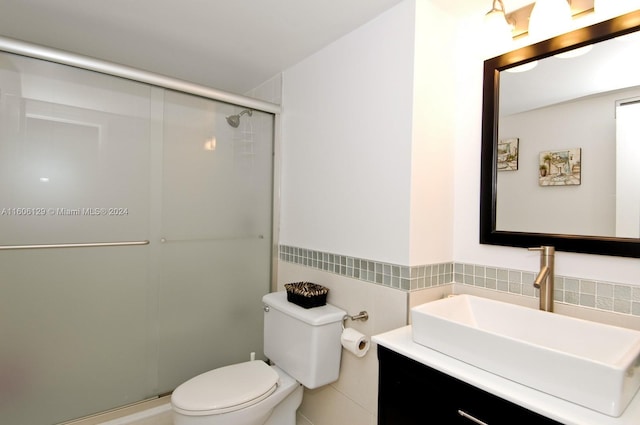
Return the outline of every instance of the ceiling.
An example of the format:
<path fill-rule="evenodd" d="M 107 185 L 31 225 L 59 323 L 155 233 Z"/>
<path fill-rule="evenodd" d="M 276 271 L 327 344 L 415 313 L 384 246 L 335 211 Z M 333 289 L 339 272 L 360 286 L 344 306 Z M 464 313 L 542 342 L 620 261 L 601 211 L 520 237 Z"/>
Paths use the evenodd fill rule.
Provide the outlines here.
<path fill-rule="evenodd" d="M 104 60 L 196 83 L 237 94 L 243 94 L 405 0 L 0 0 L 0 35 Z M 414 0 L 418 2 L 429 1 L 456 16 L 484 13 L 490 9 L 492 0 Z M 504 0 L 506 10 L 515 10 L 533 0 Z"/>
<path fill-rule="evenodd" d="M 374 18 L 403 0 L 97 0 L 0 0 L 0 35 L 150 71 L 234 93 L 245 93 L 301 60 Z M 445 3 L 449 0 L 436 0 Z"/>

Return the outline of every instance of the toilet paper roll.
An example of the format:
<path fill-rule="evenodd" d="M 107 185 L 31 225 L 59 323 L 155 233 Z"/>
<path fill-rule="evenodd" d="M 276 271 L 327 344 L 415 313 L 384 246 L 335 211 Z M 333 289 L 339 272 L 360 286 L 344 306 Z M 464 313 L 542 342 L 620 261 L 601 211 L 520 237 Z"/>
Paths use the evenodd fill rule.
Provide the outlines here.
<path fill-rule="evenodd" d="M 343 347 L 348 351 L 352 353 L 358 357 L 363 357 L 368 351 L 370 346 L 370 342 L 365 335 L 351 328 L 345 328 L 342 333 L 341 338 L 341 342 Z"/>

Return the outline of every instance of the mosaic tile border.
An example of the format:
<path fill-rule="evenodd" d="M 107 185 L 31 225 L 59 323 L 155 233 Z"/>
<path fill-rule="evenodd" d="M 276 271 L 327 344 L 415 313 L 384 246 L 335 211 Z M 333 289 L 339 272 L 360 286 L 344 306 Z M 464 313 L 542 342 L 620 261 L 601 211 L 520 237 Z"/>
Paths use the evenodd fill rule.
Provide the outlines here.
<path fill-rule="evenodd" d="M 452 279 L 453 265 L 449 263 L 412 267 L 382 262 L 296 247 L 280 245 L 279 250 L 279 256 L 280 260 L 305 266 L 389 287 L 408 291 L 433 286 L 451 283 Z"/>
<path fill-rule="evenodd" d="M 555 275 L 554 300 L 558 302 L 624 314 L 640 316 L 640 287 L 612 282 L 600 281 Z M 454 267 L 454 282 L 526 296 L 539 297 L 538 290 L 533 287 L 535 273 L 521 270 L 505 269 L 470 264 L 456 263 Z"/>
<path fill-rule="evenodd" d="M 301 265 L 376 284 L 407 291 L 419 290 L 442 285 L 457 283 L 525 296 L 538 297 L 538 290 L 533 287 L 535 273 L 526 271 L 452 262 L 437 264 L 414 266 L 405 266 L 284 245 L 279 246 L 279 260 Z M 640 287 L 636 286 L 556 275 L 554 297 L 555 301 L 584 307 L 630 315 L 640 316 Z"/>

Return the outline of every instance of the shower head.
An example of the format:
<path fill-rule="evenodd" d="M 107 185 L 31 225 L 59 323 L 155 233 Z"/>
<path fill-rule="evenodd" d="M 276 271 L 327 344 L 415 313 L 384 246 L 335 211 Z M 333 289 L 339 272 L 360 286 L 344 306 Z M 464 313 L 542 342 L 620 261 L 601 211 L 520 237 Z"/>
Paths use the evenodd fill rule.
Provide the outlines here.
<path fill-rule="evenodd" d="M 245 114 L 252 116 L 253 111 L 248 109 L 245 109 L 238 114 L 234 115 L 227 116 L 226 119 L 229 125 L 235 128 L 239 127 L 240 121 L 240 117 Z"/>

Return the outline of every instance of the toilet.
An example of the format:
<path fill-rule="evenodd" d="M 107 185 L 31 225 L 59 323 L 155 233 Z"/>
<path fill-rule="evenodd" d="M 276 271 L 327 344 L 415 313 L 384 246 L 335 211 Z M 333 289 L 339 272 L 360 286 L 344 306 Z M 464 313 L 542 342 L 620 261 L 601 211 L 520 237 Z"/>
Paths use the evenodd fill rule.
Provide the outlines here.
<path fill-rule="evenodd" d="M 264 306 L 264 354 L 271 361 L 272 365 L 256 360 L 226 366 L 201 374 L 181 384 L 171 395 L 174 425 L 296 425 L 296 412 L 302 401 L 304 386 L 311 390 L 338 380 L 340 366 L 342 321 L 347 312 L 329 304 L 319 307 L 306 309 L 289 302 L 285 290 L 265 295 L 262 299 Z"/>

